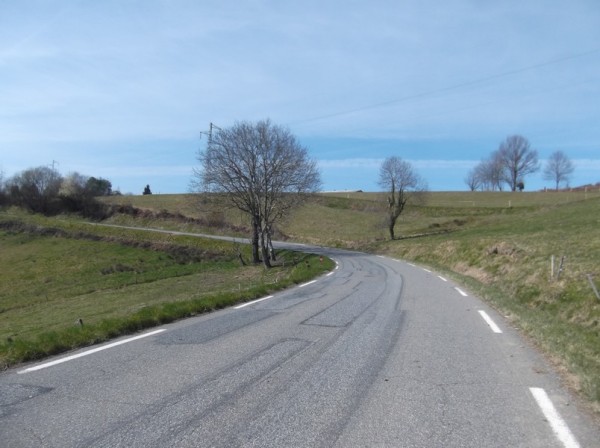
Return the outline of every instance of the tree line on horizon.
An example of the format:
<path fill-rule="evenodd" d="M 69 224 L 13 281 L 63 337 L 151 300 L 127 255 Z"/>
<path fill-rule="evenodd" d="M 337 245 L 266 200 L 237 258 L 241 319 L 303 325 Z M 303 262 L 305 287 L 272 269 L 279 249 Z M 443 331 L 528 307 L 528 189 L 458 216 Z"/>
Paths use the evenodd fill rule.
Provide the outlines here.
<path fill-rule="evenodd" d="M 541 167 L 536 150 L 532 149 L 528 140 L 520 135 L 513 135 L 508 137 L 502 142 L 497 150 L 491 153 L 487 159 L 483 160 L 470 171 L 465 178 L 465 182 L 471 191 L 481 190 L 486 191 L 503 191 L 505 185 L 512 191 L 522 191 L 525 187 L 525 176 L 537 172 Z M 548 160 L 543 170 L 543 178 L 553 182 L 557 191 L 562 183 L 567 185 L 574 170 L 573 165 L 563 151 L 554 151 Z"/>
<path fill-rule="evenodd" d="M 252 261 L 270 267 L 275 258 L 272 241 L 276 223 L 285 219 L 292 209 L 302 204 L 309 194 L 318 192 L 322 181 L 316 163 L 308 157 L 308 152 L 288 129 L 265 120 L 254 123 L 241 122 L 210 135 L 206 149 L 198 151 L 197 158 L 201 166 L 194 169 L 193 187 L 197 192 L 216 194 L 248 217 L 251 228 Z M 4 181 L 0 171 L 0 205 L 17 205 L 34 212 L 50 215 L 75 212 L 94 219 L 102 219 L 110 216 L 109 208 L 95 199 L 99 196 L 118 195 L 106 179 L 85 176 L 75 172 L 63 177 L 53 168 L 42 166 L 25 170 Z M 465 180 L 470 190 L 502 191 L 506 185 L 511 191 L 524 190 L 524 178 L 540 169 L 537 151 L 533 149 L 527 139 L 519 135 L 513 135 L 506 138 L 494 152 L 471 170 Z M 397 220 L 408 204 L 424 203 L 428 186 L 408 161 L 394 156 L 386 158 L 380 167 L 379 185 L 384 188 L 388 204 L 386 224 L 391 240 L 397 239 L 394 230 Z M 557 191 L 561 183 L 567 183 L 575 167 L 562 151 L 555 151 L 548 160 L 543 172 L 545 179 L 554 181 Z M 147 184 L 142 194 L 153 194 Z"/>
<path fill-rule="evenodd" d="M 76 172 L 63 176 L 55 169 L 45 166 L 40 166 L 27 169 L 5 180 L 0 172 L 0 205 L 11 205 L 18 206 L 33 212 L 51 216 L 63 213 L 80 213 L 84 216 L 96 219 L 105 218 L 108 209 L 95 198 L 119 193 L 113 191 L 111 182 L 100 177 L 86 176 Z"/>

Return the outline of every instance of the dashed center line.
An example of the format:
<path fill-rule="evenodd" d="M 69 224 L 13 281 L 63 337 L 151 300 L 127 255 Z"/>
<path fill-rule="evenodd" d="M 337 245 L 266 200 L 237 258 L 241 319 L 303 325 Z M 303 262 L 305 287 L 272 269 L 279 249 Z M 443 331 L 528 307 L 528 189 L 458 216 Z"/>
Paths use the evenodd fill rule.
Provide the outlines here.
<path fill-rule="evenodd" d="M 76 359 L 95 353 L 111 348 L 154 335 L 166 331 L 165 329 L 160 329 L 151 332 L 105 345 L 83 352 L 62 358 L 25 369 L 16 373 L 21 374 L 28 373 L 39 370 L 59 364 Z"/>
<path fill-rule="evenodd" d="M 498 333 L 498 334 L 502 333 L 502 331 L 489 316 L 485 311 L 481 310 L 478 311 L 478 312 L 490 327 L 494 333 Z"/>
<path fill-rule="evenodd" d="M 547 420 L 556 436 L 561 441 L 565 448 L 580 448 L 579 444 L 570 430 L 566 423 L 559 414 L 544 389 L 531 387 L 530 391 Z"/>

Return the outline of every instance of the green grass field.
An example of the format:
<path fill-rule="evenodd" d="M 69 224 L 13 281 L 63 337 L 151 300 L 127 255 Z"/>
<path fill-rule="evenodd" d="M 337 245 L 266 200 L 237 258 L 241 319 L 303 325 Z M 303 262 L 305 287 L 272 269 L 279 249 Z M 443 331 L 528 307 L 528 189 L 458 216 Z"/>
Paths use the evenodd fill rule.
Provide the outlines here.
<path fill-rule="evenodd" d="M 38 358 L 163 323 L 252 299 L 316 276 L 332 267 L 332 261 L 326 260 L 322 263 L 313 256 L 301 256 L 286 252 L 279 254 L 287 263 L 268 270 L 253 265 L 241 266 L 239 254 L 249 261 L 249 248 L 228 242 L 175 235 L 88 225 L 69 218 L 45 218 L 13 211 L 0 213 L 0 359 L 0 368 L 22 361 Z"/>
<path fill-rule="evenodd" d="M 397 223 L 396 230 L 399 240 L 389 241 L 384 224 L 385 196 L 377 193 L 331 193 L 319 195 L 299 209 L 278 228 L 281 237 L 310 243 L 364 250 L 409 260 L 433 267 L 453 277 L 492 304 L 540 348 L 564 375 L 570 386 L 584 397 L 600 412 L 600 303 L 589 283 L 588 274 L 600 288 L 600 192 L 591 190 L 570 192 L 429 192 L 426 205 L 408 207 Z M 134 197 L 125 198 L 131 205 L 152 208 L 154 199 L 161 209 L 176 211 L 179 206 L 191 211 L 198 217 L 207 212 L 190 204 L 183 206 L 181 201 L 199 201 L 192 196 L 181 196 L 171 204 L 170 198 Z M 227 209 L 228 220 L 243 225 L 238 214 Z M 185 224 L 164 220 L 156 225 L 174 228 Z M 553 255 L 555 259 L 555 278 L 551 278 L 551 261 Z M 564 268 L 557 280 L 556 273 L 561 259 Z"/>
<path fill-rule="evenodd" d="M 493 305 L 540 348 L 564 375 L 565 380 L 600 413 L 600 303 L 589 283 L 588 274 L 600 288 L 600 191 L 577 192 L 486 193 L 456 192 L 429 193 L 426 204 L 408 206 L 396 225 L 397 240 L 389 241 L 384 225 L 385 195 L 374 193 L 341 193 L 316 195 L 277 227 L 277 238 L 355 249 L 392 256 L 428 265 L 453 277 Z M 274 277 L 295 278 L 296 273 L 280 268 L 265 273 L 262 268 L 237 266 L 235 260 L 236 248 L 226 244 L 159 234 L 96 227 L 93 233 L 107 240 L 97 244 L 84 240 L 80 249 L 74 240 L 20 234 L 12 235 L 2 234 L 2 265 L 16 267 L 5 271 L 2 285 L 19 284 L 18 288 L 0 290 L 0 324 L 2 340 L 14 340 L 3 345 L 5 351 L 13 347 L 20 334 L 33 336 L 40 326 L 73 331 L 73 322 L 80 318 L 93 324 L 124 315 L 134 322 L 153 314 L 150 324 L 162 321 L 154 315 L 167 304 L 192 303 L 203 295 L 198 285 L 212 285 L 216 294 L 249 286 L 244 296 L 249 297 L 275 281 Z M 110 202 L 144 209 L 145 213 L 116 215 L 107 222 L 206 233 L 247 235 L 247 224 L 241 212 L 202 197 L 190 195 L 150 195 L 105 198 Z M 143 244 L 124 248 L 118 242 L 123 239 L 145 242 L 150 238 L 154 244 L 190 246 L 204 252 L 208 261 L 182 263 L 169 258 L 177 254 L 143 249 Z M 72 233 L 82 232 L 92 227 L 67 218 L 50 220 L 37 217 L 27 217 L 37 225 L 58 226 Z M 12 321 L 21 313 L 24 317 L 29 311 L 33 317 L 16 329 Z M 23 298 L 17 301 L 27 307 L 21 309 L 5 299 L 19 293 Z M 58 324 L 45 321 L 44 309 L 47 314 L 63 320 Z M 556 273 L 561 259 L 564 267 L 558 279 Z M 178 316 L 193 315 L 196 311 L 183 310 Z M 107 305 L 101 309 L 94 306 L 86 312 L 90 303 Z M 551 277 L 551 258 L 555 258 L 555 272 Z M 60 267 L 53 265 L 53 260 L 63 260 Z M 90 343 L 103 337 L 85 339 Z M 225 303 L 242 299 L 237 296 Z M 52 302 L 59 297 L 62 304 Z M 256 284 L 245 280 L 258 279 Z M 217 308 L 213 305 L 199 310 Z"/>
<path fill-rule="evenodd" d="M 570 373 L 568 378 L 572 386 L 597 405 L 600 401 L 600 303 L 589 283 L 589 273 L 600 287 L 600 267 L 598 263 L 600 251 L 600 200 L 596 199 L 557 206 L 548 206 L 509 213 L 501 213 L 464 220 L 465 224 L 443 235 L 381 243 L 376 247 L 379 252 L 429 265 L 452 274 L 490 302 L 516 325 L 561 367 Z M 559 279 L 557 271 L 561 258 L 565 261 Z M 555 259 L 554 278 L 551 269 L 552 255 Z"/>

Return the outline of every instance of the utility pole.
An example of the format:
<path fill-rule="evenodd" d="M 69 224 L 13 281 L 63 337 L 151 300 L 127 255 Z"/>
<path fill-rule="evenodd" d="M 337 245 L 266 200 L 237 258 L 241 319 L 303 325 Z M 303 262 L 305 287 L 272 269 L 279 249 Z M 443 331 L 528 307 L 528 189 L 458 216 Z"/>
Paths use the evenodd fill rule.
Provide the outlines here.
<path fill-rule="evenodd" d="M 210 121 L 209 130 L 210 131 L 201 131 L 200 133 L 200 137 L 202 137 L 202 135 L 207 135 L 208 137 L 208 142 L 209 146 L 212 142 L 212 139 L 213 129 L 220 130 L 221 130 L 221 128 L 215 125 L 211 122 Z"/>

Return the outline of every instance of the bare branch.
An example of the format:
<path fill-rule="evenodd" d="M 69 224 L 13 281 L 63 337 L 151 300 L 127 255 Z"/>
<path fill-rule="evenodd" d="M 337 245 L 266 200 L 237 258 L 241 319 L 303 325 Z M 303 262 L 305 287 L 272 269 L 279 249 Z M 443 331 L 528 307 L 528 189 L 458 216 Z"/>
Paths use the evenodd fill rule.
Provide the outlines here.
<path fill-rule="evenodd" d="M 545 180 L 554 181 L 556 190 L 558 190 L 561 183 L 569 184 L 570 177 L 574 170 L 574 165 L 562 151 L 555 151 L 548 160 L 543 172 L 543 177 Z"/>
<path fill-rule="evenodd" d="M 503 180 L 507 182 L 512 191 L 516 191 L 519 183 L 523 181 L 525 176 L 539 170 L 538 156 L 537 151 L 531 149 L 529 141 L 526 138 L 519 135 L 514 135 L 506 138 L 506 140 L 500 144 L 499 150 L 495 153 L 495 157 L 503 169 Z"/>
<path fill-rule="evenodd" d="M 272 124 L 268 119 L 254 124 L 244 122 L 235 124 L 232 128 L 219 130 L 212 138 L 206 150 L 199 152 L 198 157 L 201 167 L 194 170 L 194 184 L 199 191 L 224 193 L 235 207 L 249 215 L 253 229 L 252 241 L 254 262 L 258 261 L 260 248 L 265 266 L 269 266 L 270 254 L 268 248 L 273 227 L 276 222 L 284 218 L 292 208 L 297 206 L 303 201 L 307 194 L 318 191 L 321 182 L 316 163 L 309 158 L 307 150 L 297 142 L 296 138 L 285 128 Z"/>
<path fill-rule="evenodd" d="M 380 168 L 379 185 L 389 192 L 387 197 L 388 205 L 388 209 L 387 224 L 391 239 L 395 238 L 394 228 L 397 220 L 403 211 L 406 205 L 410 201 L 417 201 L 422 202 L 424 199 L 424 193 L 427 189 L 425 183 L 415 171 L 410 163 L 394 156 L 386 159 Z"/>

